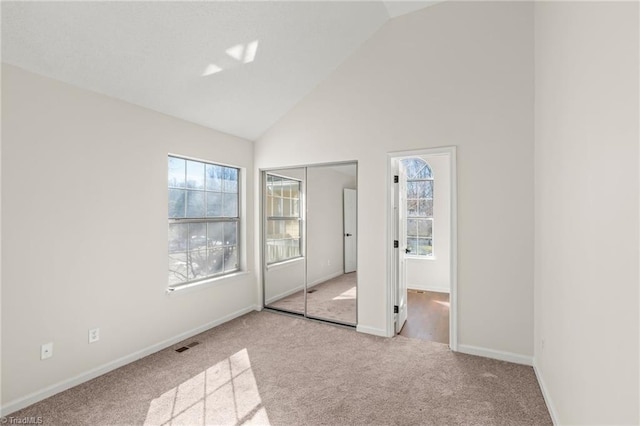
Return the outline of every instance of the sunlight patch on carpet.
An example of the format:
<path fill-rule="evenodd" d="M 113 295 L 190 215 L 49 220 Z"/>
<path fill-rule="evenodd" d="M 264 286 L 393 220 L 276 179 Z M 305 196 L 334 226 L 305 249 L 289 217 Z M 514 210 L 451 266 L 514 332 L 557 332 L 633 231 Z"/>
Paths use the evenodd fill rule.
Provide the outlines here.
<path fill-rule="evenodd" d="M 269 420 L 261 399 L 247 350 L 243 349 L 195 376 L 166 392 L 159 397 L 151 401 L 144 425 L 250 425 L 254 424 L 269 425 Z"/>
<path fill-rule="evenodd" d="M 356 299 L 356 288 L 355 286 L 337 296 L 332 299 L 333 300 L 341 300 Z"/>

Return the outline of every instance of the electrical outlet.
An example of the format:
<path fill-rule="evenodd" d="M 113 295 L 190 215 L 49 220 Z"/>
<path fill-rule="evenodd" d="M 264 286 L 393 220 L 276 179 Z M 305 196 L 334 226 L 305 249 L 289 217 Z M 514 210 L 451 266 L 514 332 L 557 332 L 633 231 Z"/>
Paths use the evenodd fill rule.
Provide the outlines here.
<path fill-rule="evenodd" d="M 54 343 L 51 342 L 44 344 L 41 347 L 41 360 L 44 360 L 52 357 L 53 355 L 53 344 Z"/>
<path fill-rule="evenodd" d="M 88 342 L 91 343 L 97 342 L 99 339 L 99 328 L 93 328 L 95 329 L 90 329 L 88 333 Z"/>

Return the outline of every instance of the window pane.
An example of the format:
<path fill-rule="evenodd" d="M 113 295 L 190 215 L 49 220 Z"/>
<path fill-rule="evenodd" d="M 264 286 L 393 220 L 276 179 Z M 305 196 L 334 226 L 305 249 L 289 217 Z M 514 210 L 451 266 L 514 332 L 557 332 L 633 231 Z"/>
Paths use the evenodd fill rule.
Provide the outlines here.
<path fill-rule="evenodd" d="M 188 248 L 188 224 L 169 224 L 169 233 L 168 237 L 169 243 L 169 253 L 187 252 Z"/>
<path fill-rule="evenodd" d="M 421 182 L 407 182 L 407 198 L 410 199 L 415 199 L 419 198 L 419 189 L 418 184 Z"/>
<path fill-rule="evenodd" d="M 418 220 L 416 219 L 408 219 L 407 222 L 407 235 L 410 236 L 417 236 L 418 234 Z"/>
<path fill-rule="evenodd" d="M 227 193 L 223 194 L 224 199 L 223 204 L 223 217 L 238 217 L 238 198 L 237 194 Z"/>
<path fill-rule="evenodd" d="M 412 199 L 408 200 L 407 201 L 407 216 L 410 217 L 414 217 L 419 215 L 418 208 L 418 200 Z"/>
<path fill-rule="evenodd" d="M 168 186 L 172 187 L 185 188 L 185 171 L 186 163 L 184 159 L 169 157 L 168 174 Z"/>
<path fill-rule="evenodd" d="M 205 193 L 202 191 L 187 191 L 187 205 L 186 218 L 198 218 L 205 217 Z"/>
<path fill-rule="evenodd" d="M 189 223 L 189 245 L 188 249 L 190 250 L 202 249 L 206 248 L 207 244 L 207 223 Z"/>
<path fill-rule="evenodd" d="M 215 248 L 208 251 L 208 260 L 209 274 L 212 275 L 218 274 L 223 272 L 223 248 Z"/>
<path fill-rule="evenodd" d="M 222 217 L 222 193 L 207 192 L 206 195 L 207 202 L 206 215 L 208 217 Z"/>
<path fill-rule="evenodd" d="M 420 216 L 429 217 L 433 217 L 433 200 L 420 200 L 419 203 L 418 215 Z"/>
<path fill-rule="evenodd" d="M 418 246 L 417 240 L 418 242 L 417 238 L 408 238 L 407 241 L 407 249 L 410 249 L 409 254 L 413 255 L 417 255 L 418 253 L 417 244 Z"/>
<path fill-rule="evenodd" d="M 428 256 L 432 255 L 432 239 L 429 239 L 421 238 L 417 240 L 418 247 L 417 248 L 417 254 L 423 256 Z"/>
<path fill-rule="evenodd" d="M 420 158 L 410 158 L 401 160 L 402 165 L 404 168 L 406 173 L 407 179 L 423 179 L 432 178 L 432 172 L 430 167 L 427 162 Z"/>
<path fill-rule="evenodd" d="M 178 189 L 169 189 L 168 208 L 168 214 L 169 218 L 181 218 L 185 217 L 185 201 L 186 191 Z"/>
<path fill-rule="evenodd" d="M 291 217 L 293 216 L 292 212 L 291 203 L 292 200 L 288 198 L 284 198 L 283 200 L 282 198 L 283 208 L 283 214 L 281 214 L 285 217 Z"/>
<path fill-rule="evenodd" d="M 205 184 L 206 190 L 211 191 L 222 192 L 222 181 L 223 167 L 215 165 L 207 164 L 205 172 L 206 178 Z"/>
<path fill-rule="evenodd" d="M 283 216 L 283 199 L 278 197 L 274 197 L 273 200 L 273 204 L 272 208 L 273 208 L 272 216 L 276 217 L 280 217 Z"/>
<path fill-rule="evenodd" d="M 175 253 L 169 255 L 169 267 L 168 271 L 169 285 L 175 285 L 183 283 L 187 281 L 187 264 L 186 260 L 187 256 L 186 253 Z"/>
<path fill-rule="evenodd" d="M 300 182 L 294 182 L 296 183 L 291 186 L 291 198 L 298 199 L 299 199 L 300 195 L 299 190 L 300 192 Z"/>
<path fill-rule="evenodd" d="M 221 246 L 223 245 L 224 238 L 223 233 L 224 222 L 211 222 L 207 224 L 208 229 L 208 233 L 207 244 L 209 248 Z"/>
<path fill-rule="evenodd" d="M 231 245 L 235 246 L 237 243 L 237 222 L 224 222 L 224 245 Z"/>
<path fill-rule="evenodd" d="M 433 181 L 421 181 L 419 182 L 415 182 L 413 183 L 417 185 L 418 197 L 419 198 L 427 198 L 431 199 L 433 196 Z"/>
<path fill-rule="evenodd" d="M 235 246 L 229 247 L 224 247 L 224 271 L 227 272 L 236 270 L 238 267 L 237 250 Z"/>
<path fill-rule="evenodd" d="M 432 220 L 428 219 L 424 219 L 426 220 L 420 220 L 419 223 L 419 231 L 418 235 L 421 237 L 432 237 Z"/>
<path fill-rule="evenodd" d="M 282 194 L 282 196 L 286 198 L 290 198 L 291 196 L 291 187 L 293 183 L 293 182 L 289 180 L 285 180 L 287 181 L 283 181 Z"/>
<path fill-rule="evenodd" d="M 205 171 L 205 164 L 200 162 L 190 161 L 186 161 L 187 165 L 187 188 L 196 189 L 204 189 Z"/>
<path fill-rule="evenodd" d="M 282 197 L 282 188 L 281 184 L 282 182 L 282 178 L 274 176 L 272 184 L 273 188 L 273 192 L 274 196 L 281 197 Z"/>
<path fill-rule="evenodd" d="M 292 217 L 299 217 L 300 215 L 300 211 L 299 200 L 295 199 L 293 199 L 292 202 Z"/>
<path fill-rule="evenodd" d="M 285 227 L 284 232 L 285 239 L 286 238 L 300 238 L 300 222 L 297 220 L 286 220 L 284 221 L 283 222 Z"/>
<path fill-rule="evenodd" d="M 290 258 L 296 257 L 300 256 L 300 239 L 298 238 L 296 239 L 292 239 L 286 240 L 287 242 L 288 250 L 287 257 Z"/>
<path fill-rule="evenodd" d="M 207 250 L 196 250 L 187 252 L 187 257 L 188 279 L 190 280 L 201 279 L 209 275 L 208 271 Z"/>
<path fill-rule="evenodd" d="M 238 193 L 238 170 L 233 168 L 228 168 L 224 167 L 224 179 L 223 188 L 224 192 L 231 193 Z"/>

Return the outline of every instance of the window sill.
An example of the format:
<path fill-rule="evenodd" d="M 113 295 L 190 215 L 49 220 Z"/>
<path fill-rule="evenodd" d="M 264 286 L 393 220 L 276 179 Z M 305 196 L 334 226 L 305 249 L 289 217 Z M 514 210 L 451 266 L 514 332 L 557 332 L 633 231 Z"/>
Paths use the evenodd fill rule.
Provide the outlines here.
<path fill-rule="evenodd" d="M 243 278 L 249 275 L 249 271 L 238 271 L 232 274 L 224 275 L 219 277 L 215 277 L 208 279 L 175 287 L 169 287 L 165 290 L 167 295 L 181 294 L 188 293 L 195 290 L 202 289 L 208 287 L 227 281 L 231 281 L 239 278 Z"/>
<path fill-rule="evenodd" d="M 298 257 L 275 263 L 268 265 L 267 266 L 267 270 L 271 270 L 278 269 L 288 266 L 291 264 L 299 262 L 304 260 L 303 256 L 299 257 Z"/>

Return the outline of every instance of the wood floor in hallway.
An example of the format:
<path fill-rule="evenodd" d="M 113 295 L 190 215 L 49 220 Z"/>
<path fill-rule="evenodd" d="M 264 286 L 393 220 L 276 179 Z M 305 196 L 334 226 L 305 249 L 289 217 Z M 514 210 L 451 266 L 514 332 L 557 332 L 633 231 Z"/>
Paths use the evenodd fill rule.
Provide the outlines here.
<path fill-rule="evenodd" d="M 403 336 L 442 343 L 449 344 L 449 293 L 443 293 L 409 289 L 407 298 L 408 314 L 407 320 L 399 335 Z"/>

